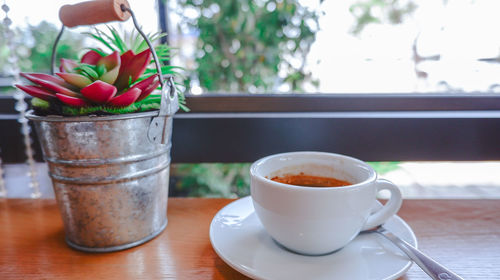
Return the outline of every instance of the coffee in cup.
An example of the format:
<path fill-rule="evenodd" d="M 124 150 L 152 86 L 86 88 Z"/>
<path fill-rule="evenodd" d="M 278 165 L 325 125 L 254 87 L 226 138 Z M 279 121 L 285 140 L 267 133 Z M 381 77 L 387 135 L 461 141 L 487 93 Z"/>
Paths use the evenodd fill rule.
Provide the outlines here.
<path fill-rule="evenodd" d="M 269 235 L 277 242 L 289 250 L 306 255 L 321 255 L 330 253 L 340 249 L 346 245 L 358 235 L 361 230 L 369 229 L 382 224 L 399 210 L 402 200 L 400 191 L 394 184 L 386 180 L 378 179 L 375 170 L 363 161 L 344 155 L 320 152 L 293 152 L 268 156 L 257 161 L 250 167 L 251 181 L 251 194 L 256 213 Z M 377 201 L 376 196 L 380 190 L 388 190 L 391 194 L 389 201 L 380 209 L 372 213 L 373 208 Z"/>
<path fill-rule="evenodd" d="M 269 179 L 276 182 L 298 186 L 309 187 L 336 187 L 352 185 L 349 182 L 335 178 L 307 175 L 302 172 L 298 174 L 287 174 L 280 176 L 275 176 Z"/>

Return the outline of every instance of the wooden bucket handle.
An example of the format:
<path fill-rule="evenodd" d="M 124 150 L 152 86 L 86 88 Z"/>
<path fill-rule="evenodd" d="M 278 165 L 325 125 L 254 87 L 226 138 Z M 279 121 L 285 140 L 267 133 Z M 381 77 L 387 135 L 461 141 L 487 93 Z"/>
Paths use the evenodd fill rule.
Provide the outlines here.
<path fill-rule="evenodd" d="M 125 5 L 127 8 L 131 8 L 127 0 L 95 0 L 93 1 L 88 1 L 75 4 L 62 6 L 59 11 L 59 17 L 64 26 L 69 27 L 73 27 L 85 25 L 90 25 L 109 22 L 112 21 L 126 21 L 131 15 L 127 11 L 122 10 L 121 5 Z"/>

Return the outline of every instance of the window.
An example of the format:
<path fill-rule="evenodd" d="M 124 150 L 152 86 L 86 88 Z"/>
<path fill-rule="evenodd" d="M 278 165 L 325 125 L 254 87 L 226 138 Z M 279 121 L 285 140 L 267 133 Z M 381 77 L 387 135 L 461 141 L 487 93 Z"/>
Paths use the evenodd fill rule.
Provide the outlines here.
<path fill-rule="evenodd" d="M 176 63 L 192 70 L 194 74 L 191 78 L 193 93 L 226 91 L 230 92 L 271 93 L 304 91 L 310 93 L 426 93 L 493 92 L 498 91 L 500 71 L 499 56 L 500 43 L 498 18 L 494 13 L 500 6 L 496 1 L 470 1 L 466 0 L 444 1 L 373 1 L 369 0 L 327 1 L 304 0 L 300 1 L 240 1 L 236 3 L 225 3 L 207 0 L 203 1 L 169 1 L 171 44 L 180 47 L 180 54 Z M 274 64 L 275 56 L 279 56 L 279 62 Z M 265 80 L 271 72 L 272 79 Z"/>
<path fill-rule="evenodd" d="M 304 67 L 297 77 L 290 68 L 296 64 L 278 66 L 278 76 L 272 81 L 254 81 L 242 86 L 237 84 L 247 73 L 236 68 L 227 75 L 227 87 L 211 91 L 198 75 L 189 75 L 187 87 L 192 91 L 187 100 L 191 112 L 177 114 L 174 126 L 172 158 L 174 162 L 251 162 L 264 155 L 293 150 L 318 150 L 348 154 L 369 161 L 479 161 L 500 159 L 500 97 L 496 94 L 498 77 L 498 34 L 497 25 L 492 21 L 495 1 L 451 1 L 432 3 L 425 1 L 394 1 L 399 6 L 374 5 L 368 10 L 363 4 L 381 1 L 348 1 L 324 1 L 319 7 L 317 41 L 301 47 L 311 47 Z M 159 19 L 168 15 L 171 32 L 169 39 L 172 44 L 179 42 L 179 56 L 172 63 L 193 69 L 197 67 L 196 58 L 210 57 L 215 51 L 215 45 L 195 42 L 201 32 L 183 26 L 177 13 L 179 9 L 192 18 L 199 16 L 209 19 L 223 9 L 224 2 L 207 1 L 168 1 L 169 5 L 159 4 Z M 24 161 L 24 148 L 16 117 L 15 100 L 7 96 L 0 96 L 0 135 L 1 158 L 8 163 Z M 276 11 L 282 3 L 295 1 L 262 1 L 254 2 L 268 11 Z M 359 35 L 348 33 L 340 36 L 341 30 L 346 31 L 362 27 L 352 23 L 355 17 L 365 18 L 366 23 Z M 145 24 L 155 24 L 156 18 L 151 17 L 152 3 L 139 18 L 146 18 Z M 437 44 L 435 38 L 458 36 L 462 40 Z M 236 54 L 243 45 L 231 39 L 226 44 Z M 444 28 L 452 34 L 444 36 L 440 27 L 443 22 L 454 22 L 459 25 Z M 329 48 L 329 31 L 336 35 L 333 47 Z M 222 68 L 230 61 L 225 56 L 217 59 Z M 198 10 L 192 4 L 204 2 L 208 7 Z M 308 93 L 302 94 L 288 92 L 295 87 Z M 36 143 L 36 160 L 41 160 L 41 151 Z M 55 21 L 56 14 L 38 13 Z M 8 0 L 14 14 L 17 2 Z M 342 18 L 348 18 L 347 22 L 329 23 Z M 465 12 L 469 21 L 458 21 Z M 424 24 L 421 31 L 411 29 L 420 24 Z M 7 76 L 2 78 L 3 85 L 10 83 Z M 436 23 L 438 27 L 426 26 L 427 22 Z M 308 5 L 315 1 L 299 1 Z M 381 21 L 387 24 L 376 24 L 371 21 Z M 284 48 L 294 49 L 291 43 Z M 394 26 L 390 21 L 401 22 Z M 54 12 L 59 5 L 54 2 Z M 311 21 L 303 25 L 313 26 Z M 293 38 L 293 30 L 287 30 Z M 397 49 L 403 44 L 404 50 Z"/>

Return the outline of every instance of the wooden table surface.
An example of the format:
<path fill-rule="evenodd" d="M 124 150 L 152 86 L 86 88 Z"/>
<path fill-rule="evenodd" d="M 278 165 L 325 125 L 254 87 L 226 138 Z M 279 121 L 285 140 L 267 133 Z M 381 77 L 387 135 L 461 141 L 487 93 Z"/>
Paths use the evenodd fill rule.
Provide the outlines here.
<path fill-rule="evenodd" d="M 160 279 L 164 278 L 183 279 L 246 279 L 243 275 L 237 272 L 224 263 L 216 254 L 211 246 L 208 233 L 211 220 L 218 210 L 231 201 L 227 199 L 170 198 L 168 209 L 169 224 L 166 229 L 160 236 L 141 246 L 119 252 L 96 254 L 84 253 L 71 249 L 65 244 L 62 223 L 55 200 L 36 200 L 0 199 L 0 279 Z M 422 250 L 466 279 L 500 279 L 500 200 L 406 200 L 399 214 L 414 230 Z M 414 264 L 403 279 L 429 279 L 426 275 Z"/>

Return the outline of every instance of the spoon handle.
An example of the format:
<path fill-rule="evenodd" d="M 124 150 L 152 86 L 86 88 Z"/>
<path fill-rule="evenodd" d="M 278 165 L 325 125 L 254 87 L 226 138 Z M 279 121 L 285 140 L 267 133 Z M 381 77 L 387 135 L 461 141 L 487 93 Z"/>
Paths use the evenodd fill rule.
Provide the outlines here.
<path fill-rule="evenodd" d="M 432 279 L 437 280 L 464 280 L 460 276 L 449 270 L 431 258 L 424 254 L 408 243 L 387 230 L 387 229 L 381 227 L 375 231 L 382 235 L 391 241 L 410 257 L 417 265 L 421 267 L 423 271 L 427 273 Z"/>

